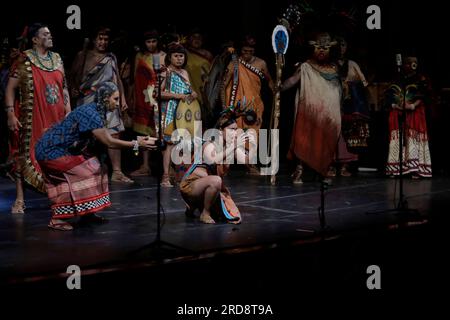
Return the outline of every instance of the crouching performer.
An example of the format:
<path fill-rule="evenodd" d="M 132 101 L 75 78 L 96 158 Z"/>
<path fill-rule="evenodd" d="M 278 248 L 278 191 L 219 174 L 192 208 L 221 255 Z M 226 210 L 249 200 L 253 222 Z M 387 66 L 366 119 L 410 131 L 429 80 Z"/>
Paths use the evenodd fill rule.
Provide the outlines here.
<path fill-rule="evenodd" d="M 218 140 L 212 141 L 203 141 L 202 147 L 203 153 L 203 161 L 194 161 L 192 165 L 187 169 L 181 181 L 180 186 L 181 194 L 187 206 L 186 213 L 187 217 L 194 217 L 194 213 L 197 208 L 201 212 L 199 221 L 209 224 L 213 224 L 217 221 L 225 221 L 229 223 L 238 224 L 242 221 L 240 212 L 232 199 L 229 191 L 224 184 L 223 178 L 228 170 L 230 163 L 229 159 L 233 159 L 240 164 L 248 164 L 250 159 L 256 156 L 256 148 L 246 149 L 245 145 L 256 143 L 253 136 L 245 134 L 237 125 L 236 120 L 237 115 L 229 109 L 223 112 L 215 127 L 219 130 L 219 140 L 222 140 L 222 145 Z M 221 145 L 224 147 L 217 147 Z"/>

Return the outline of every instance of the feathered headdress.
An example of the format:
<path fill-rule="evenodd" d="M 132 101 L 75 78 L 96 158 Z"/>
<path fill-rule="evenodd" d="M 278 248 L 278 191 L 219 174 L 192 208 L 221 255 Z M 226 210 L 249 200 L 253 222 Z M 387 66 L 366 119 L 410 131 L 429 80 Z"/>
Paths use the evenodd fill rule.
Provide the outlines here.
<path fill-rule="evenodd" d="M 254 100 L 247 102 L 245 96 L 242 101 L 237 102 L 236 106 L 231 105 L 221 112 L 215 126 L 217 128 L 222 129 L 236 121 L 238 118 L 243 117 L 244 121 L 247 125 L 252 125 L 256 123 L 257 119 L 257 115 L 254 109 Z"/>
<path fill-rule="evenodd" d="M 329 6 L 321 8 L 319 7 L 313 7 L 305 0 L 300 0 L 288 6 L 283 12 L 279 19 L 280 23 L 286 26 L 289 30 L 294 43 L 298 45 L 304 45 L 310 33 L 319 29 L 332 31 L 334 34 L 338 34 L 343 36 L 350 35 L 355 31 L 357 25 L 356 18 L 355 19 L 357 13 L 355 8 L 345 8 L 341 6 L 338 7 L 336 3 L 330 8 Z"/>

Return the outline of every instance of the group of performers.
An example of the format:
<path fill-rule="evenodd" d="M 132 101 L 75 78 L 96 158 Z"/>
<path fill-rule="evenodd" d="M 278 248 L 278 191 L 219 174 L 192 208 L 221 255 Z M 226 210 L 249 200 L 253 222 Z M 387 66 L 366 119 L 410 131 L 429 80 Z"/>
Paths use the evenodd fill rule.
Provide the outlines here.
<path fill-rule="evenodd" d="M 105 156 L 109 156 L 112 168 L 111 182 L 133 183 L 121 170 L 121 148 L 129 148 L 142 157 L 142 164 L 131 176 L 150 176 L 150 150 L 155 149 L 158 137 L 162 137 L 168 146 L 162 153 L 162 187 L 173 187 L 177 182 L 186 206 L 186 216 L 193 216 L 196 209 L 200 211 L 199 221 L 212 224 L 221 219 L 231 223 L 241 223 L 241 216 L 222 180 L 230 166 L 220 164 L 231 153 L 241 163 L 245 163 L 249 174 L 259 175 L 258 167 L 250 164 L 251 148 L 244 150 L 237 148 L 236 128 L 246 131 L 244 144 L 256 143 L 265 108 L 261 92 L 264 85 L 274 93 L 296 87 L 294 123 L 288 157 L 297 163 L 292 178 L 293 184 L 301 184 L 304 164 L 324 177 L 351 175 L 348 164 L 359 159 L 354 150 L 366 147 L 369 134 L 369 111 L 364 89 L 368 83 L 357 63 L 346 58 L 347 44 L 345 38 L 333 37 L 328 32 L 315 32 L 308 41 L 310 55 L 282 85 L 277 87 L 272 80 L 266 62 L 255 55 L 256 39 L 250 36 L 243 38 L 236 51 L 232 43 L 226 43 L 221 54 L 215 57 L 203 47 L 203 38 L 199 30 L 192 31 L 185 44 L 175 37 L 162 48 L 161 36 L 154 30 L 143 33 L 142 47 L 129 67 L 133 85 L 128 89 L 124 80 L 125 63 L 119 64 L 115 55 L 109 51 L 110 33 L 109 28 L 99 28 L 92 38 L 92 49 L 86 43 L 73 62 L 67 80 L 61 57 L 51 50 L 53 45 L 51 32 L 45 24 L 32 24 L 26 31 L 28 49 L 11 50 L 10 61 L 3 64 L 2 71 L 7 70 L 7 84 L 4 90 L 4 103 L 10 137 L 10 157 L 16 185 L 16 199 L 11 208 L 12 213 L 25 213 L 23 184 L 27 183 L 40 192 L 47 192 L 51 204 L 52 216 L 48 226 L 57 230 L 72 230 L 74 226 L 66 220 L 76 217 L 88 222 L 103 222 L 103 218 L 95 213 L 109 206 L 108 177 L 104 164 Z M 386 95 L 386 102 L 390 109 L 389 121 L 390 139 L 386 174 L 399 175 L 399 114 L 405 113 L 404 173 L 419 177 L 432 177 L 425 113 L 429 91 L 428 81 L 417 72 L 417 57 L 408 57 L 404 62 L 399 79 L 392 83 Z M 203 121 L 204 129 L 214 127 L 220 130 L 225 148 L 220 152 L 214 152 L 214 141 L 203 141 L 204 161 L 184 168 L 178 182 L 174 181 L 170 174 L 172 152 L 176 146 L 171 134 L 177 129 L 186 129 L 192 136 L 196 135 L 194 121 Z M 137 135 L 134 141 L 120 140 L 127 114 L 131 116 L 133 129 Z"/>

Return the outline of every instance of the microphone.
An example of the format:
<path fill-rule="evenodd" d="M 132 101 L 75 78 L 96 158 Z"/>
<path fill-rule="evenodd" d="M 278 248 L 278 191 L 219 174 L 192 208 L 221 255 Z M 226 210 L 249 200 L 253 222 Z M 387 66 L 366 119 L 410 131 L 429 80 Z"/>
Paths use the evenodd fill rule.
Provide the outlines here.
<path fill-rule="evenodd" d="M 161 70 L 160 59 L 160 55 L 153 54 L 152 56 L 153 64 L 153 68 L 156 73 L 159 73 Z"/>
<path fill-rule="evenodd" d="M 400 69 L 402 65 L 402 55 L 400 54 L 396 54 L 396 63 L 398 70 L 399 73 L 400 71 Z"/>

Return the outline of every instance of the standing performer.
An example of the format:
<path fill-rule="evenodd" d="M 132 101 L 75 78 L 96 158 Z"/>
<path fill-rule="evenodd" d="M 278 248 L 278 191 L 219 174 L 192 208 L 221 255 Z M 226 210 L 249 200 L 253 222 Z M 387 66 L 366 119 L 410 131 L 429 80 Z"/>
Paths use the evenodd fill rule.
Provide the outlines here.
<path fill-rule="evenodd" d="M 120 98 L 121 107 L 107 114 L 106 125 L 110 132 L 115 138 L 119 138 L 120 133 L 125 130 L 121 114 L 124 111 L 128 108 L 122 84 L 120 78 L 117 60 L 114 54 L 108 51 L 110 36 L 110 29 L 102 27 L 96 31 L 94 42 L 94 49 L 85 51 L 85 50 L 79 52 L 74 61 L 71 74 L 72 82 L 71 86 L 73 95 L 78 98 L 77 105 L 82 105 L 94 102 L 96 90 L 105 82 L 112 82 L 118 85 L 120 94 Z M 111 181 L 127 183 L 133 183 L 133 180 L 125 176 L 121 168 L 121 150 L 115 149 L 109 149 L 108 152 L 110 158 L 113 171 Z"/>
<path fill-rule="evenodd" d="M 12 133 L 13 156 L 15 160 L 16 190 L 16 200 L 11 209 L 11 213 L 24 213 L 25 207 L 23 188 L 23 180 L 41 192 L 45 192 L 45 187 L 41 173 L 41 169 L 35 157 L 34 148 L 36 142 L 42 135 L 47 130 L 54 124 L 62 120 L 71 109 L 68 91 L 66 84 L 62 58 L 56 53 L 49 50 L 53 47 L 53 39 L 48 26 L 36 22 L 28 28 L 27 37 L 33 48 L 22 53 L 12 67 L 5 95 L 5 103 L 8 116 L 8 126 Z M 16 100 L 16 89 L 20 88 L 20 104 Z"/>
<path fill-rule="evenodd" d="M 167 148 L 163 152 L 163 174 L 161 184 L 164 187 L 172 187 L 169 175 L 169 170 L 171 162 L 171 153 L 173 146 L 171 139 L 172 133 L 176 128 L 186 128 L 196 121 L 201 121 L 200 107 L 196 101 L 198 94 L 192 89 L 188 73 L 184 68 L 186 64 L 186 51 L 184 47 L 178 44 L 173 44 L 168 49 L 165 62 L 167 67 L 161 89 L 161 99 L 160 106 L 162 118 L 162 131 L 163 137 L 168 144 Z M 155 115 L 155 123 L 158 123 L 159 111 Z M 192 138 L 194 132 L 189 129 Z"/>
<path fill-rule="evenodd" d="M 193 90 L 198 93 L 198 100 L 203 109 L 203 92 L 204 84 L 211 68 L 211 64 L 213 59 L 213 55 L 207 50 L 203 48 L 203 37 L 199 30 L 195 29 L 190 34 L 186 48 L 187 54 L 187 62 L 186 69 L 190 77 L 192 85 Z"/>
<path fill-rule="evenodd" d="M 234 59 L 228 66 L 226 75 L 224 80 L 225 96 L 225 107 L 241 105 L 239 106 L 246 108 L 251 105 L 252 110 L 255 114 L 256 118 L 251 120 L 247 117 L 242 117 L 236 120 L 239 128 L 244 129 L 254 129 L 257 134 L 262 124 L 262 118 L 264 109 L 264 105 L 261 96 L 261 92 L 262 80 L 266 80 L 272 92 L 276 91 L 265 61 L 255 56 L 255 50 L 256 42 L 253 37 L 247 36 L 242 43 L 239 59 Z M 249 173 L 259 175 L 259 170 L 254 166 L 248 165 Z M 258 137 L 254 137 L 256 141 Z"/>
<path fill-rule="evenodd" d="M 346 57 L 347 49 L 347 41 L 343 38 L 339 38 L 338 42 L 340 46 L 340 56 L 338 60 L 339 66 L 339 70 L 343 87 L 343 105 L 342 130 L 342 134 L 346 143 L 346 147 L 352 150 L 356 148 L 363 148 L 367 147 L 367 140 L 369 136 L 369 128 L 368 124 L 369 118 L 369 112 L 368 105 L 364 90 L 368 83 L 358 64 L 352 60 L 350 60 Z M 340 171 L 340 176 L 351 176 L 348 167 L 349 163 L 358 160 L 358 155 L 345 151 L 340 153 L 348 155 L 347 158 L 342 157 L 336 161 L 341 164 Z M 332 172 L 335 174 L 335 170 Z"/>
<path fill-rule="evenodd" d="M 43 172 L 47 188 L 47 193 L 52 205 L 52 217 L 48 226 L 53 229 L 65 231 L 73 229 L 72 225 L 63 220 L 81 216 L 84 221 L 103 222 L 103 218 L 94 214 L 110 205 L 107 175 L 104 171 L 98 157 L 100 148 L 95 145 L 96 139 L 109 148 L 132 148 L 137 153 L 140 147 L 153 148 L 156 138 L 140 137 L 133 141 L 125 141 L 114 138 L 105 127 L 107 113 L 119 107 L 120 96 L 118 88 L 113 82 L 104 82 L 96 91 L 95 102 L 80 106 L 70 113 L 63 121 L 46 131 L 36 144 L 35 153 Z"/>
<path fill-rule="evenodd" d="M 264 109 L 264 105 L 261 96 L 261 92 L 262 80 L 266 80 L 271 90 L 274 91 L 274 85 L 265 61 L 259 58 L 254 55 L 256 43 L 255 39 L 248 35 L 242 43 L 239 60 L 233 61 L 228 65 L 227 72 L 224 82 L 225 92 L 225 107 L 233 106 L 237 106 L 238 102 L 243 105 L 247 102 L 252 102 L 257 116 L 256 122 L 250 125 L 245 122 L 245 118 L 241 118 L 237 119 L 238 128 L 247 129 L 251 128 L 258 130 L 262 124 L 262 116 Z M 237 70 L 237 79 L 234 78 L 236 70 Z"/>
<path fill-rule="evenodd" d="M 429 150 L 425 108 L 426 109 L 430 96 L 430 84 L 427 78 L 421 74 L 417 72 L 418 60 L 415 55 L 409 55 L 404 58 L 400 78 L 393 82 L 387 92 L 387 102 L 390 107 L 389 120 L 389 153 L 386 168 L 386 175 L 399 175 L 399 118 L 402 112 L 406 113 L 405 118 L 403 136 L 404 140 L 403 149 L 403 174 L 412 174 L 412 178 L 428 177 L 432 176 L 431 158 Z"/>
<path fill-rule="evenodd" d="M 330 61 L 330 48 L 337 43 L 331 40 L 329 33 L 318 33 L 309 43 L 313 51 L 310 59 L 300 65 L 295 74 L 283 83 L 281 90 L 286 90 L 300 83 L 297 93 L 296 102 L 295 120 L 288 158 L 297 160 L 297 166 L 293 176 L 293 184 L 301 184 L 302 180 L 303 162 L 323 176 L 326 176 L 330 165 L 334 159 L 341 131 L 341 86 L 337 66 Z"/>
<path fill-rule="evenodd" d="M 157 103 L 153 96 L 157 87 L 157 74 L 154 69 L 154 65 L 160 66 L 160 68 L 164 68 L 164 62 L 166 54 L 162 51 L 160 51 L 158 45 L 159 37 L 157 32 L 155 30 L 144 33 L 144 50 L 136 54 L 135 63 L 135 72 L 134 91 L 135 99 L 133 123 L 133 130 L 139 134 L 146 135 L 155 135 L 154 108 L 157 107 Z M 142 151 L 143 163 L 139 169 L 130 174 L 132 176 L 144 176 L 150 174 L 149 155 L 148 151 Z"/>

